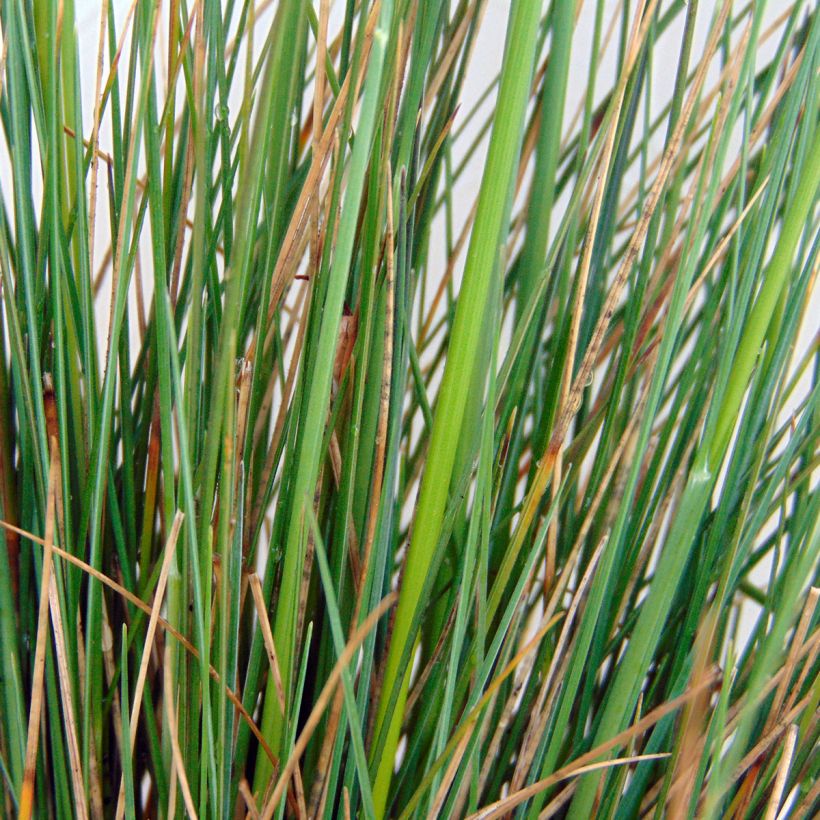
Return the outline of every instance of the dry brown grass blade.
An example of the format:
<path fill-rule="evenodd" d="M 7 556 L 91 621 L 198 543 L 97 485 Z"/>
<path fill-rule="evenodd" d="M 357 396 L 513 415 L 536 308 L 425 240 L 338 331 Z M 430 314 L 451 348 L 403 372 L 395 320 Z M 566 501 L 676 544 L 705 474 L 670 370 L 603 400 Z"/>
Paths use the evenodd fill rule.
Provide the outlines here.
<path fill-rule="evenodd" d="M 360 578 L 367 575 L 381 499 L 388 418 L 388 410 L 392 373 L 394 293 L 393 201 L 392 174 L 388 163 L 386 178 L 387 202 L 387 232 L 385 244 L 386 289 L 384 343 L 380 405 L 375 444 L 374 472 L 371 484 L 371 497 L 366 524 L 362 564 L 354 578 Z M 343 692 L 338 690 L 332 706 L 326 733 L 317 763 L 308 816 L 317 817 L 321 815 L 326 798 L 326 774 L 341 716 L 343 701 Z M 358 624 L 363 598 L 364 586 L 357 582 L 356 602 L 350 624 Z"/>
<path fill-rule="evenodd" d="M 150 616 L 151 607 L 123 586 L 67 551 L 53 545 L 53 552 L 116 592 L 129 602 Z M 224 686 L 227 696 L 260 744 L 260 747 L 272 762 L 276 763 L 277 759 L 252 717 L 243 706 L 241 699 L 230 687 Z M 184 649 L 195 659 L 199 659 L 199 652 L 187 638 L 163 618 L 159 616 L 158 621 L 159 626 L 181 644 Z M 32 533 L 0 520 L 0 526 L 7 531 L 12 531 L 41 546 L 45 546 L 45 541 Z M 224 685 L 216 669 L 210 665 L 209 670 L 210 677 L 219 685 Z"/>
<path fill-rule="evenodd" d="M 102 791 L 102 785 L 95 738 L 92 733 L 90 740 L 90 749 L 88 774 L 92 816 L 96 819 L 104 817 L 104 801 Z M 84 669 L 86 657 L 83 631 L 80 613 L 78 609 L 76 625 L 77 668 Z M 53 547 L 55 554 L 60 554 L 57 546 Z"/>
<path fill-rule="evenodd" d="M 464 734 L 458 743 L 445 772 L 438 790 L 433 801 L 430 812 L 430 817 L 438 817 L 440 816 L 446 800 L 453 780 L 460 766 L 464 755 L 469 744 L 472 733 L 471 731 Z"/>
<path fill-rule="evenodd" d="M 685 216 L 694 199 L 697 186 L 705 167 L 712 168 L 716 155 L 711 151 L 702 155 L 691 177 L 690 190 L 682 201 L 682 212 L 661 255 L 647 290 L 656 295 L 641 320 L 631 353 L 636 360 L 630 368 L 629 379 L 641 363 L 640 352 L 645 344 L 650 349 L 653 342 L 646 343 L 650 333 L 657 326 L 658 337 L 662 332 L 662 320 L 675 280 L 676 266 L 686 254 L 678 242 L 689 226 Z M 729 228 L 712 256 L 689 289 L 683 312 L 689 312 L 709 274 L 728 248 L 729 241 L 753 207 L 754 203 L 766 189 L 768 177 L 761 182 L 743 211 Z M 719 90 L 737 83 L 742 64 L 741 58 L 751 33 L 751 21 L 744 31 L 733 59 L 728 63 L 710 96 L 716 96 Z M 598 353 L 596 367 L 601 365 L 620 340 L 623 326 L 619 325 L 612 329 Z M 682 141 L 678 155 L 673 161 L 671 172 L 675 173 L 698 136 L 693 132 Z M 720 123 L 719 131 L 728 115 L 731 96 L 725 93 L 720 99 L 714 118 Z M 596 400 L 595 413 L 603 409 L 610 394 L 614 371 L 610 371 L 610 384 L 600 392 Z M 720 188 L 726 190 L 738 173 L 740 167 L 738 163 L 721 181 Z M 708 102 L 700 105 L 702 111 L 708 109 Z"/>
<path fill-rule="evenodd" d="M 137 0 L 132 0 L 112 60 L 104 90 L 100 92 L 98 75 L 94 100 L 95 106 L 91 138 L 82 140 L 85 148 L 92 149 L 92 173 L 90 191 L 89 226 L 89 268 L 93 271 L 94 249 L 94 235 L 97 205 L 98 175 L 98 160 L 103 160 L 108 167 L 109 174 L 115 163 L 112 156 L 99 148 L 100 107 L 102 100 L 110 91 L 117 74 L 118 67 L 129 26 L 137 6 Z M 169 85 L 176 82 L 182 66 L 182 57 L 190 39 L 194 21 L 199 18 L 201 3 L 195 3 L 180 41 L 177 58 L 171 68 L 167 81 Z M 94 277 L 93 292 L 96 297 L 101 288 L 108 265 L 113 257 L 113 247 L 110 242 L 103 255 L 103 260 Z M 193 229 L 193 221 L 186 216 L 179 224 L 179 236 L 184 236 L 184 228 Z M 100 44 L 102 44 L 107 22 L 107 8 L 101 13 Z M 135 180 L 136 187 L 141 193 L 146 189 L 147 181 L 144 176 Z M 72 138 L 78 137 L 73 129 L 64 123 L 63 131 Z M 104 51 L 98 50 L 98 71 L 102 70 L 103 57 Z M 184 192 L 184 205 L 180 212 L 186 215 L 188 199 Z M 172 280 L 178 278 L 178 271 L 175 264 L 175 271 Z M 217 245 L 216 251 L 224 255 L 222 247 Z M 104 0 L 106 8 L 110 0 Z M 186 187 L 191 181 L 186 180 Z M 181 247 L 179 239 L 177 247 Z"/>
<path fill-rule="evenodd" d="M 594 197 L 587 234 L 584 241 L 575 290 L 575 302 L 571 316 L 567 348 L 564 358 L 564 368 L 561 380 L 559 407 L 564 406 L 568 400 L 572 382 L 573 370 L 593 251 L 607 184 L 611 160 L 627 83 L 648 27 L 644 27 L 642 37 L 640 23 L 644 16 L 644 3 L 636 10 L 626 60 L 617 85 L 611 109 L 612 113 L 603 151 L 598 161 L 599 171 L 596 180 Z M 558 530 L 558 516 L 554 516 L 548 528 L 546 545 L 543 593 L 546 600 L 555 577 Z M 563 439 L 555 456 L 552 478 L 552 497 L 554 501 L 561 485 L 563 466 Z M 646 18 L 652 17 L 655 3 L 646 12 Z"/>
<path fill-rule="evenodd" d="M 782 752 L 782 756 L 764 820 L 776 820 L 788 775 L 793 758 L 798 734 L 797 726 L 793 724 L 788 729 Z"/>
<path fill-rule="evenodd" d="M 448 755 L 454 748 L 464 750 L 464 740 L 469 740 L 488 704 L 494 701 L 501 686 L 508 678 L 524 665 L 530 655 L 539 645 L 548 632 L 563 618 L 563 614 L 541 618 L 541 625 L 534 634 L 506 665 L 502 670 L 490 683 L 472 710 L 462 718 L 459 726 L 451 736 L 442 755 Z M 449 775 L 454 774 L 454 769 Z"/>
<path fill-rule="evenodd" d="M 321 140 L 314 155 L 281 247 L 272 278 L 268 304 L 267 327 L 273 320 L 277 306 L 287 284 L 295 271 L 298 260 L 297 252 L 309 222 L 311 200 L 318 195 L 318 190 L 325 167 L 333 149 L 336 132 L 350 89 L 351 79 L 350 72 L 345 79 L 330 115 Z M 359 81 L 363 78 L 369 59 L 369 54 L 381 5 L 378 1 L 373 4 L 366 24 Z M 258 336 L 254 337 L 248 350 L 247 358 L 254 359 Z"/>
<path fill-rule="evenodd" d="M 106 373 L 116 365 L 113 347 L 113 333 L 116 324 L 115 320 L 116 296 L 124 258 L 124 251 L 127 239 L 126 235 L 130 221 L 128 208 L 123 208 L 116 229 L 116 238 L 111 277 L 111 293 L 108 314 L 108 329 L 104 360 Z M 137 153 L 137 140 L 132 140 L 129 145 L 123 184 L 123 190 L 130 190 L 137 171 L 138 158 Z M 159 27 L 160 14 L 156 14 L 151 35 L 149 41 L 146 58 L 148 63 L 153 62 Z M 118 58 L 112 61 L 111 72 L 115 72 Z M 122 46 L 122 38 L 117 52 L 118 56 Z"/>
<path fill-rule="evenodd" d="M 64 628 L 55 575 L 56 567 L 51 575 L 48 592 L 54 638 L 55 653 L 58 669 L 58 677 L 62 702 L 63 726 L 66 738 L 74 799 L 74 810 L 78 819 L 83 820 L 88 817 L 88 808 L 85 795 L 84 781 L 75 715 L 75 701 L 69 668 Z"/>
<path fill-rule="evenodd" d="M 45 660 L 48 638 L 49 590 L 53 568 L 53 543 L 55 528 L 56 485 L 60 478 L 56 455 L 57 443 L 52 438 L 45 526 L 44 550 L 42 562 L 36 644 L 32 669 L 32 680 L 23 783 L 21 787 L 18 820 L 30 820 L 33 811 L 34 791 L 39 740 L 41 715 L 43 707 Z"/>
<path fill-rule="evenodd" d="M 387 198 L 387 228 L 385 261 L 386 273 L 385 286 L 386 290 L 384 342 L 380 391 L 380 404 L 375 443 L 374 473 L 371 484 L 371 499 L 366 526 L 362 567 L 363 575 L 368 572 L 381 498 L 387 437 L 388 415 L 392 376 L 394 292 L 393 202 L 392 173 L 388 162 L 386 178 Z M 356 605 L 352 623 L 357 623 L 361 611 L 363 590 L 361 587 L 357 593 Z"/>
<path fill-rule="evenodd" d="M 820 594 L 820 589 L 812 587 L 809 592 L 801 616 L 792 639 L 787 657 L 781 669 L 781 676 L 772 701 L 761 736 L 766 737 L 778 723 L 784 711 L 789 712 L 800 689 L 800 683 L 789 690 L 789 685 L 798 661 L 798 655 L 803 646 Z M 736 813 L 741 816 L 752 797 L 754 788 L 765 760 L 761 758 L 752 765 L 745 777 L 740 789 L 741 799 Z M 791 691 L 788 703 L 784 703 L 788 692 Z M 803 671 L 805 675 L 810 664 L 806 664 Z"/>
<path fill-rule="evenodd" d="M 304 790 L 304 786 L 299 765 L 294 769 L 294 793 L 297 810 L 297 816 L 298 820 L 307 820 L 308 816 Z"/>
<path fill-rule="evenodd" d="M 301 302 L 301 319 L 298 326 L 294 352 L 289 368 L 281 403 L 275 420 L 272 438 L 268 448 L 257 496 L 253 501 L 253 506 L 250 517 L 250 525 L 244 529 L 248 534 L 243 549 L 246 553 L 250 545 L 250 537 L 259 525 L 263 511 L 262 507 L 265 496 L 265 492 L 275 465 L 275 459 L 279 447 L 293 392 L 301 358 L 301 353 L 307 328 L 307 320 L 310 304 L 310 286 L 306 286 L 304 292 L 305 296 Z M 254 431 L 254 442 L 258 446 L 263 427 L 259 424 L 259 429 Z M 270 400 L 271 402 L 274 382 L 272 378 L 270 386 Z M 259 416 L 260 421 L 266 416 L 264 406 Z"/>
<path fill-rule="evenodd" d="M 669 753 L 650 754 L 619 758 L 581 766 L 570 772 L 565 772 L 559 778 L 558 773 L 551 778 L 547 778 L 553 782 L 542 781 L 522 791 L 528 792 L 526 799 L 562 780 L 577 777 L 592 772 L 623 765 L 630 765 L 646 761 L 665 759 L 669 757 Z M 502 816 L 521 802 L 520 791 L 470 816 L 469 820 L 490 820 Z M 539 784 L 541 788 L 533 791 Z"/>
<path fill-rule="evenodd" d="M 424 693 L 424 689 L 432 673 L 441 662 L 451 632 L 455 624 L 457 612 L 457 602 L 450 607 L 448 616 L 440 630 L 440 634 L 435 645 L 429 654 L 429 658 L 419 672 L 408 694 L 405 706 L 406 714 L 411 714 L 417 703 Z"/>
<path fill-rule="evenodd" d="M 163 700 L 166 724 L 166 730 L 170 739 L 173 765 L 183 798 L 188 816 L 196 820 L 197 815 L 184 765 L 184 760 L 178 739 L 177 720 L 177 713 L 173 690 L 172 667 L 170 663 L 164 663 L 163 668 Z M 168 817 L 173 816 L 169 810 Z M 175 794 L 174 788 L 171 794 Z"/>
<path fill-rule="evenodd" d="M 675 281 L 674 276 L 663 277 L 679 260 L 681 251 L 677 244 L 684 225 L 677 225 L 657 266 L 657 271 L 647 290 L 658 293 L 654 300 L 645 311 L 636 334 L 631 353 L 633 358 L 638 356 L 658 318 L 666 304 Z M 690 311 L 708 277 L 727 252 L 732 239 L 753 208 L 756 202 L 765 191 L 770 178 L 766 177 L 752 195 L 742 211 L 727 229 L 709 260 L 692 285 L 687 296 L 684 311 Z M 601 366 L 617 347 L 622 338 L 623 324 L 618 324 L 608 336 L 599 353 L 596 367 Z M 605 406 L 610 393 L 609 386 L 614 378 L 614 371 L 609 378 L 609 385 L 601 391 L 596 399 L 592 415 L 599 413 Z M 631 378 L 637 366 L 637 361 L 630 369 L 627 379 Z M 687 201 L 692 200 L 689 194 Z"/>
<path fill-rule="evenodd" d="M 627 729 L 558 770 L 551 775 L 507 797 L 503 802 L 505 806 L 503 813 L 514 808 L 557 782 L 581 773 L 581 769 L 591 764 L 598 757 L 629 742 L 632 738 L 643 733 L 667 715 L 676 711 L 706 690 L 712 689 L 720 680 L 721 676 L 717 670 L 713 670 L 711 675 L 699 687 L 691 689 L 679 696 L 656 708 Z M 471 816 L 469 820 L 488 820 L 499 815 L 486 813 L 493 811 L 500 803 L 494 803 Z"/>
<path fill-rule="evenodd" d="M 694 785 L 696 768 L 702 756 L 708 730 L 709 716 L 709 692 L 705 691 L 684 708 L 678 735 L 681 738 L 672 776 L 672 782 L 667 801 L 669 818 L 681 818 L 687 815 Z M 703 620 L 695 641 L 693 669 L 690 678 L 691 685 L 698 686 L 708 674 L 708 666 L 712 651 L 717 620 L 717 612 L 711 607 Z"/>
<path fill-rule="evenodd" d="M 801 700 L 775 724 L 772 728 L 744 757 L 731 775 L 731 783 L 739 780 L 750 768 L 754 766 L 771 747 L 788 729 L 803 712 L 812 701 L 814 693 L 810 692 Z"/>
<path fill-rule="evenodd" d="M 612 9 L 610 19 L 601 42 L 599 53 L 599 60 L 603 60 L 607 53 L 622 17 L 623 0 L 619 0 Z M 567 132 L 561 143 L 561 152 L 566 151 L 572 138 L 575 133 L 586 105 L 586 101 L 582 95 L 579 100 L 568 127 Z M 579 2 L 576 23 L 583 4 Z"/>
<path fill-rule="evenodd" d="M 802 820 L 809 817 L 809 812 L 811 812 L 820 797 L 820 779 L 818 779 L 802 800 L 794 807 L 794 811 L 792 816 L 793 820 Z"/>
<path fill-rule="evenodd" d="M 479 790 L 483 789 L 494 765 L 497 752 L 508 726 L 520 704 L 520 696 L 532 672 L 536 658 L 533 653 L 527 652 L 518 667 L 518 679 L 514 681 L 513 687 L 496 726 L 479 773 Z M 564 614 L 556 617 L 555 612 L 572 575 L 580 553 L 579 548 L 572 552 L 568 558 L 558 583 L 554 586 L 551 597 L 541 617 L 541 622 L 546 624 L 547 629 L 561 616 L 564 620 L 562 635 L 566 634 L 571 624 L 574 612 L 572 607 Z M 459 742 L 444 777 L 435 802 L 442 805 L 457 770 L 458 763 L 463 755 L 472 732 L 470 730 Z M 470 786 L 469 779 L 465 778 L 456 802 L 456 814 L 461 816 Z M 592 576 L 592 569 L 597 563 L 600 553 L 600 546 L 590 560 L 588 576 Z M 582 595 L 586 584 L 583 578 L 574 596 L 575 600 L 579 600 Z M 484 723 L 479 731 L 486 735 L 491 727 L 489 723 Z M 552 654 L 555 660 L 560 654 L 561 641 L 559 637 L 559 648 Z M 526 755 L 523 746 L 519 756 L 519 764 Z M 532 710 L 537 711 L 537 704 Z"/>
<path fill-rule="evenodd" d="M 237 380 L 237 390 L 238 394 L 236 416 L 236 433 L 234 437 L 236 442 L 244 442 L 246 438 L 250 401 L 250 390 L 252 383 L 252 368 L 251 363 L 243 359 L 240 364 Z M 235 484 L 237 489 L 241 478 L 241 474 L 238 470 Z M 241 449 L 238 455 L 242 459 Z"/>
<path fill-rule="evenodd" d="M 134 692 L 134 696 L 130 716 L 130 730 L 129 749 L 133 749 L 136 739 L 144 689 L 151 655 L 159 619 L 159 614 L 179 534 L 184 516 L 180 510 L 176 512 L 166 544 L 161 568 L 153 600 Z M 115 816 L 119 820 L 124 816 L 125 806 L 125 778 L 121 775 L 118 800 Z"/>
<path fill-rule="evenodd" d="M 804 645 L 820 595 L 820 587 L 811 587 L 807 596 L 800 619 L 795 630 L 786 659 L 783 665 L 783 675 L 775 694 L 764 731 L 770 729 L 782 711 L 785 702 L 785 710 L 789 711 L 801 687 L 800 683 L 791 689 L 791 694 L 787 703 L 786 698 L 800 651 Z M 807 664 L 803 671 L 808 672 Z"/>
<path fill-rule="evenodd" d="M 571 390 L 557 417 L 549 444 L 534 477 L 523 508 L 518 527 L 522 535 L 529 529 L 554 468 L 556 456 L 563 445 L 564 438 L 580 404 L 583 393 L 592 375 L 597 356 L 610 322 L 646 235 L 652 217 L 660 201 L 694 110 L 721 33 L 732 4 L 726 0 L 713 28 L 677 125 L 668 143 L 660 168 L 647 198 L 645 206 L 606 298 Z"/>
<path fill-rule="evenodd" d="M 0 23 L 0 40 L 2 40 L 2 49 L 0 49 L 0 96 L 2 96 L 5 85 L 5 68 L 8 51 L 8 38 Z"/>
<path fill-rule="evenodd" d="M 809 695 L 798 704 L 789 710 L 778 727 L 751 750 L 736 768 L 732 778 L 732 782 L 741 778 L 746 772 L 760 757 L 806 707 Z M 749 707 L 747 696 L 742 695 L 729 710 L 724 736 L 729 738 L 736 729 L 739 721 Z M 804 643 L 797 656 L 797 662 L 808 656 L 808 665 L 812 664 L 820 646 L 820 629 L 818 627 Z M 760 691 L 754 703 L 759 704 L 776 688 L 786 673 L 785 667 L 781 667 L 767 682 Z M 648 792 L 642 803 L 641 812 L 648 811 L 656 798 L 662 784 L 659 783 Z M 705 785 L 698 800 L 705 800 L 706 788 Z"/>
<path fill-rule="evenodd" d="M 353 635 L 344 649 L 315 701 L 315 704 L 294 746 L 290 757 L 284 767 L 262 814 L 263 820 L 270 820 L 277 807 L 287 785 L 310 739 L 319 723 L 341 677 L 342 672 L 349 663 L 369 632 L 373 629 L 379 620 L 393 605 L 397 599 L 397 593 L 392 592 L 382 600 L 379 604 L 367 617 Z"/>
<path fill-rule="evenodd" d="M 748 699 L 744 693 L 732 706 L 729 710 L 726 728 L 726 734 L 728 735 L 734 732 L 745 710 L 749 708 Z M 814 656 L 820 647 L 820 628 L 819 626 L 803 644 L 795 660 L 798 662 L 808 655 Z M 759 705 L 779 684 L 787 671 L 785 667 L 781 667 L 767 682 L 761 689 L 753 705 Z M 790 708 L 789 713 L 793 712 Z"/>
<path fill-rule="evenodd" d="M 109 0 L 102 0 L 100 11 L 100 22 L 97 51 L 97 61 L 95 79 L 93 125 L 90 139 L 91 153 L 91 175 L 88 226 L 89 269 L 93 271 L 94 263 L 94 242 L 96 218 L 98 179 L 98 165 L 99 131 L 101 115 L 102 96 L 101 92 L 105 45 L 105 35 L 108 18 Z"/>
<path fill-rule="evenodd" d="M 261 583 L 256 573 L 251 573 L 248 577 L 249 584 L 254 602 L 260 627 L 274 680 L 277 697 L 281 713 L 285 715 L 285 696 L 278 658 L 271 629 Z"/>
<path fill-rule="evenodd" d="M 295 298 L 292 306 L 286 303 L 282 304 L 282 313 L 290 319 L 282 335 L 282 347 L 287 351 L 291 338 L 295 332 L 298 340 L 298 330 L 305 322 L 305 304 L 309 297 L 310 291 L 309 285 L 300 289 Z M 265 390 L 253 430 L 253 443 L 255 447 L 259 445 L 261 438 L 267 427 L 270 411 L 273 404 L 274 390 L 276 384 L 279 380 L 279 366 L 277 361 L 272 371 L 270 380 Z M 289 381 L 299 359 L 300 345 L 297 341 L 288 371 L 287 381 Z M 281 402 L 286 405 L 289 403 L 289 392 L 286 385 Z"/>
<path fill-rule="evenodd" d="M 259 820 L 260 816 L 256 802 L 247 779 L 244 777 L 240 779 L 239 788 L 239 792 L 245 803 L 247 810 L 247 815 L 253 820 Z"/>
<path fill-rule="evenodd" d="M 559 793 L 556 797 L 552 799 L 538 816 L 538 820 L 546 820 L 556 815 L 574 795 L 578 780 L 573 780 L 563 789 Z"/>
<path fill-rule="evenodd" d="M 320 0 L 316 55 L 316 64 L 314 76 L 314 96 L 312 114 L 312 145 L 313 155 L 317 154 L 320 148 L 323 126 L 325 82 L 325 63 L 327 52 L 327 37 L 330 0 Z M 321 209 L 319 196 L 315 196 L 312 200 L 311 256 L 309 270 L 312 274 L 319 269 L 321 249 L 321 234 L 320 217 Z"/>
<path fill-rule="evenodd" d="M 461 46 L 474 18 L 469 14 L 465 13 L 459 25 L 451 39 L 429 83 L 425 96 L 426 109 L 439 97 L 439 91 L 451 70 L 454 60 L 461 53 Z M 475 20 L 475 29 L 479 28 L 486 10 L 487 2 L 478 4 L 478 16 Z M 469 62 L 475 47 L 475 38 L 469 51 L 464 57 L 465 61 Z"/>
<path fill-rule="evenodd" d="M 61 698 L 63 728 L 65 733 L 75 810 L 77 816 L 83 820 L 88 817 L 88 811 L 75 714 L 75 701 L 69 665 L 69 661 L 61 606 L 57 582 L 59 567 L 52 557 L 52 570 L 48 586 L 48 595 L 54 641 L 54 653 L 56 657 Z M 51 454 L 56 463 L 57 475 L 63 475 L 58 443 L 59 429 L 57 409 L 51 375 L 46 372 L 43 376 L 43 400 L 47 433 L 51 448 Z M 59 478 L 53 487 L 54 495 L 55 533 L 57 540 L 62 543 L 66 541 L 64 510 L 62 496 L 62 482 Z M 102 802 L 94 800 L 95 817 L 102 815 Z"/>
<path fill-rule="evenodd" d="M 796 682 L 792 688 L 785 707 L 786 712 L 791 709 L 798 694 L 802 689 L 808 675 L 813 668 L 820 648 L 820 643 L 816 642 L 810 651 Z M 802 649 L 806 644 L 805 636 L 801 636 L 801 648 L 799 654 L 799 658 L 804 655 Z M 811 596 L 818 592 L 818 588 L 812 587 L 810 593 Z M 787 666 L 783 669 L 784 676 L 789 675 L 789 670 Z M 794 663 L 798 663 L 795 659 Z"/>
<path fill-rule="evenodd" d="M 102 631 L 101 643 L 106 683 L 112 693 L 112 708 L 111 712 L 113 721 L 117 752 L 122 756 L 124 747 L 123 742 L 120 700 L 118 688 L 112 685 L 117 671 L 117 665 L 113 653 L 114 649 L 113 630 L 111 629 L 108 608 L 104 595 L 101 599 Z M 83 636 L 78 613 L 77 636 L 78 641 L 82 640 Z"/>
<path fill-rule="evenodd" d="M 769 131 L 770 123 L 780 101 L 794 80 L 804 53 L 803 49 L 795 58 L 774 90 L 774 94 L 750 135 L 749 146 L 756 146 L 763 135 Z M 721 94 L 734 70 L 735 59 L 726 65 L 713 85 L 704 95 L 700 113 L 695 127 L 691 129 L 690 137 L 684 142 L 683 152 L 701 138 L 708 127 L 712 104 Z M 781 13 L 758 38 L 757 49 L 761 48 L 774 34 L 779 34 L 783 24 L 794 12 L 794 3 Z M 622 220 L 634 208 L 640 191 L 640 181 L 636 181 L 623 198 L 619 211 Z M 736 175 L 740 165 L 739 161 L 734 163 L 731 169 L 721 181 L 720 188 L 725 191 L 731 181 Z M 647 166 L 647 173 L 655 172 L 662 160 L 662 153 L 658 153 Z M 736 56 L 742 52 L 740 42 L 732 49 Z M 747 10 L 751 10 L 751 6 L 747 6 Z M 735 22 L 739 22 L 739 16 Z"/>
<path fill-rule="evenodd" d="M 559 665 L 564 658 L 564 651 L 570 640 L 576 615 L 588 587 L 592 580 L 600 558 L 608 539 L 608 532 L 601 539 L 589 561 L 572 597 L 550 664 L 533 707 L 531 716 L 511 783 L 511 788 L 514 792 L 521 787 L 528 772 L 547 723 L 551 709 L 547 707 L 551 700 L 550 695 L 560 688 L 554 685 Z M 578 539 L 562 573 L 564 584 L 568 581 L 580 556 L 582 547 L 585 539 Z M 555 599 L 561 593 L 563 585 L 559 585 L 554 594 Z"/>

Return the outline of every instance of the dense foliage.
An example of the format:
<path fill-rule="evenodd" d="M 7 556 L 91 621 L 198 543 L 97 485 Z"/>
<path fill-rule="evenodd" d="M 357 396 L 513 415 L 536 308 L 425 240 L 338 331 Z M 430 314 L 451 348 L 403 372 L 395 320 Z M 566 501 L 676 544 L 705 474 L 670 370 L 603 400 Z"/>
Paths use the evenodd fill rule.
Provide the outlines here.
<path fill-rule="evenodd" d="M 818 244 L 820 14 L 812 0 L 511 1 L 506 31 L 482 38 L 486 8 L 501 0 L 133 0 L 99 0 L 98 28 L 77 25 L 76 0 L 1 0 L 0 94 L 0 812 L 21 817 L 504 817 L 809 817 L 819 812 L 820 495 L 817 491 L 820 396 L 816 289 Z M 467 90 L 489 44 L 502 56 L 500 72 L 478 97 Z"/>

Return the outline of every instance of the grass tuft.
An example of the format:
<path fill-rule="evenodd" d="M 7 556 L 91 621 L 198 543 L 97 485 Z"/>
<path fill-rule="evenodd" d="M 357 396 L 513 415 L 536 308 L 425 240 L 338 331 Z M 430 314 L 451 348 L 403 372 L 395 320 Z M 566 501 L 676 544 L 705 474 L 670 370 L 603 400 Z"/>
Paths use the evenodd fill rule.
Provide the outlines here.
<path fill-rule="evenodd" d="M 0 817 L 334 817 L 800 818 L 818 815 L 820 624 L 820 357 L 817 276 L 820 259 L 820 14 L 809 0 L 790 2 L 487 0 L 133 0 L 6 0 L 0 8 Z"/>

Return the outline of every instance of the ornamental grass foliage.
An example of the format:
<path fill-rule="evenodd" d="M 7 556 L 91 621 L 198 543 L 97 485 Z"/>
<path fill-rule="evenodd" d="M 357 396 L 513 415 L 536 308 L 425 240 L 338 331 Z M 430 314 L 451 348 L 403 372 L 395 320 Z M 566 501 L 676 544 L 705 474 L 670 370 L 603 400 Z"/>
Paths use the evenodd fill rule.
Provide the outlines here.
<path fill-rule="evenodd" d="M 808 0 L 99 0 L 3 0 L 0 4 L 0 812 L 4 817 L 423 818 L 803 818 L 819 813 L 820 338 L 818 334 L 820 13 Z"/>

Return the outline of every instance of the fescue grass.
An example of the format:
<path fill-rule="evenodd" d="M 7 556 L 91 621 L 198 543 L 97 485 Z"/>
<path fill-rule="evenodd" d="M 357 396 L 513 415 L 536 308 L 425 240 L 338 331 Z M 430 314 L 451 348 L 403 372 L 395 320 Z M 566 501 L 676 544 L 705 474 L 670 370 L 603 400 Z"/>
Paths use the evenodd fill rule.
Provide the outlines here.
<path fill-rule="evenodd" d="M 820 16 L 814 3 L 729 0 L 511 0 L 505 34 L 481 35 L 496 0 L 133 0 L 99 0 L 98 29 L 78 29 L 76 0 L 4 0 L 0 5 L 0 162 L 0 812 L 9 817 L 338 817 L 799 818 L 819 813 L 820 525 L 820 349 L 817 324 Z M 478 62 L 497 56 L 502 66 L 483 94 L 468 84 Z"/>

